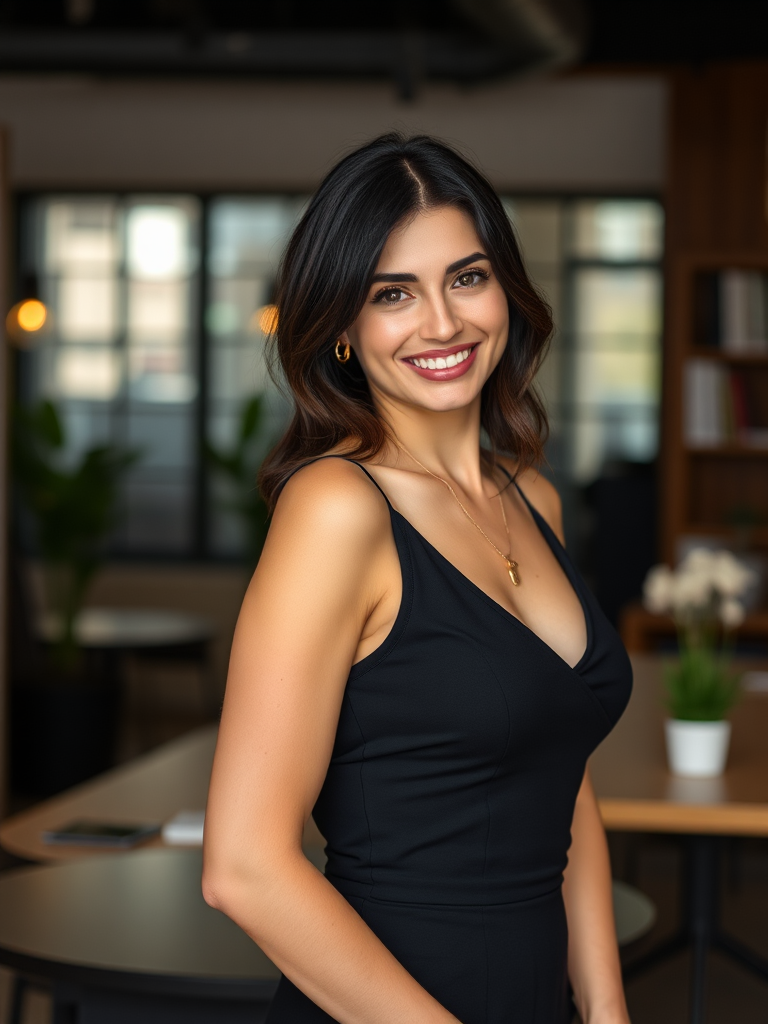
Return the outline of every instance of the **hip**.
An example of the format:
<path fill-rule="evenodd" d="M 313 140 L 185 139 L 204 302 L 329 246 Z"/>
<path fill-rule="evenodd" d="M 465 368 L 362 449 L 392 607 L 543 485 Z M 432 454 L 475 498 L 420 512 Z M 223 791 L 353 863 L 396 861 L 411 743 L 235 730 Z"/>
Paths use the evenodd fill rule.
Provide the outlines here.
<path fill-rule="evenodd" d="M 567 926 L 560 888 L 547 895 L 513 903 L 474 905 L 403 903 L 344 895 L 376 935 L 411 975 L 464 1024 L 508 1024 L 512 1019 L 523 1024 L 568 1024 L 572 1016 L 567 974 Z M 286 980 L 282 980 L 268 1019 L 269 1024 L 328 1024 L 333 1020 Z"/>

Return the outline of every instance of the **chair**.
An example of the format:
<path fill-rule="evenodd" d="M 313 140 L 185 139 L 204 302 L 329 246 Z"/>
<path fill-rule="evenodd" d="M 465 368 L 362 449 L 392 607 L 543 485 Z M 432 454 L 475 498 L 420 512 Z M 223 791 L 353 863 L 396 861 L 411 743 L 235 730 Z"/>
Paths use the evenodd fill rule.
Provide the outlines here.
<path fill-rule="evenodd" d="M 657 916 L 656 908 L 652 901 L 637 889 L 623 882 L 615 880 L 612 883 L 614 912 L 618 945 L 622 947 L 633 943 L 648 933 L 652 928 Z"/>

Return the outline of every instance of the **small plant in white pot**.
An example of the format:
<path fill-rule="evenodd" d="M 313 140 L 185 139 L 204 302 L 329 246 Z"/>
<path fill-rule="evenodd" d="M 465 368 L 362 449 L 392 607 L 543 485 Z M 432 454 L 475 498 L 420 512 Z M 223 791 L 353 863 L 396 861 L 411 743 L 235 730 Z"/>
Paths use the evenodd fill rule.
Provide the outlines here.
<path fill-rule="evenodd" d="M 675 774 L 689 776 L 716 776 L 723 772 L 727 758 L 731 726 L 726 716 L 740 696 L 740 683 L 730 664 L 729 633 L 743 621 L 745 610 L 741 599 L 753 583 L 755 574 L 728 551 L 697 548 L 690 551 L 675 570 L 660 564 L 649 571 L 644 584 L 644 606 L 654 613 L 672 613 L 677 626 L 679 653 L 677 661 L 664 667 L 669 716 L 665 724 L 668 757 L 671 771 Z"/>

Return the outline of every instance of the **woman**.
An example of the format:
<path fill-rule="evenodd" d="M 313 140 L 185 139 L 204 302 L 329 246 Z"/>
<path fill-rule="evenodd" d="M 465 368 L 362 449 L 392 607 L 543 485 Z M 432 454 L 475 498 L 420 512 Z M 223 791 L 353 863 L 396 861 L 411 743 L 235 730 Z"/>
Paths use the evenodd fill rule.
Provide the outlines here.
<path fill-rule="evenodd" d="M 545 415 L 531 385 L 552 327 L 549 312 L 526 276 L 510 224 L 491 185 L 456 153 L 433 139 L 385 135 L 347 157 L 326 177 L 288 245 L 278 289 L 277 354 L 296 405 L 294 421 L 262 472 L 261 487 L 274 512 L 265 548 L 243 604 L 235 636 L 206 819 L 204 890 L 207 901 L 233 918 L 284 972 L 268 1018 L 270 1024 L 566 1024 L 575 1004 L 587 1024 L 627 1024 L 612 917 L 608 855 L 585 760 L 623 712 L 632 682 L 626 653 L 563 551 L 559 501 L 552 486 L 532 468 L 540 459 Z M 325 876 L 302 855 L 302 831 L 311 812 L 328 843 Z"/>

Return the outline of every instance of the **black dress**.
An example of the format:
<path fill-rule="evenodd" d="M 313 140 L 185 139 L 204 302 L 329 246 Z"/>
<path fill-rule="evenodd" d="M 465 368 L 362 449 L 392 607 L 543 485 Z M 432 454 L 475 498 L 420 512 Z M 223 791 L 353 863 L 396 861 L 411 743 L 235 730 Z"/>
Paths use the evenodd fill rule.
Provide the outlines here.
<path fill-rule="evenodd" d="M 402 573 L 402 601 L 393 629 L 380 647 L 352 667 L 344 695 L 332 757 L 313 815 L 327 842 L 326 876 L 413 977 L 464 1024 L 568 1024 L 572 1011 L 567 974 L 567 927 L 561 891 L 575 801 L 589 756 L 616 723 L 629 700 L 632 670 L 624 647 L 548 525 L 524 497 L 537 524 L 579 597 L 587 625 L 587 645 L 581 660 L 572 668 L 530 629 L 481 590 L 432 546 L 387 500 Z M 267 1018 L 269 1024 L 329 1024 L 333 1019 L 283 977 Z"/>

